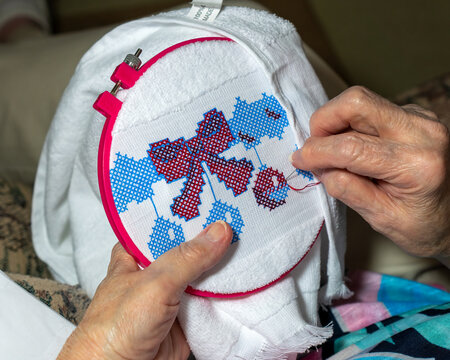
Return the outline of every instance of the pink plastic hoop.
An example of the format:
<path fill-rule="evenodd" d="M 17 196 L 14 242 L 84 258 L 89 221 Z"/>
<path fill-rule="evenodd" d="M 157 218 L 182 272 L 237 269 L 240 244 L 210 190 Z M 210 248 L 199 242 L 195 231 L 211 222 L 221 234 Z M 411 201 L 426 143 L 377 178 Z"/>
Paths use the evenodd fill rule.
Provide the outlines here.
<path fill-rule="evenodd" d="M 129 235 L 123 224 L 117 211 L 112 193 L 109 170 L 111 148 L 112 144 L 112 130 L 123 103 L 109 92 L 103 92 L 92 106 L 98 111 L 106 117 L 99 144 L 98 159 L 97 169 L 99 186 L 102 202 L 109 222 L 116 236 L 122 245 L 141 267 L 146 267 L 151 264 L 150 260 L 143 255 Z M 249 295 L 267 288 L 287 276 L 307 255 L 315 243 L 324 225 L 323 221 L 314 240 L 307 251 L 293 267 L 278 278 L 267 284 L 256 289 L 245 292 L 233 293 L 225 294 L 199 290 L 191 287 L 187 287 L 186 292 L 194 295 L 205 297 L 226 298 L 234 298 Z M 193 43 L 209 41 L 233 41 L 232 39 L 224 37 L 204 37 L 184 41 L 174 45 L 164 50 L 149 60 L 127 80 L 133 84 L 155 63 L 169 53 L 179 48 Z"/>

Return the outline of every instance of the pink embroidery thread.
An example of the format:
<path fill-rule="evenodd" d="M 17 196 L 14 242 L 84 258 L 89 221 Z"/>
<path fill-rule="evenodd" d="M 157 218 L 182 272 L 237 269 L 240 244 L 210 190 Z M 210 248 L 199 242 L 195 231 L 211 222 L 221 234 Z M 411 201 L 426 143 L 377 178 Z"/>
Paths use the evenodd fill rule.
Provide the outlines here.
<path fill-rule="evenodd" d="M 315 183 L 311 183 L 301 188 L 295 188 L 288 184 L 289 188 L 294 191 L 299 192 L 300 192 L 308 188 L 316 186 L 320 184 L 321 184 L 321 182 L 317 182 Z"/>

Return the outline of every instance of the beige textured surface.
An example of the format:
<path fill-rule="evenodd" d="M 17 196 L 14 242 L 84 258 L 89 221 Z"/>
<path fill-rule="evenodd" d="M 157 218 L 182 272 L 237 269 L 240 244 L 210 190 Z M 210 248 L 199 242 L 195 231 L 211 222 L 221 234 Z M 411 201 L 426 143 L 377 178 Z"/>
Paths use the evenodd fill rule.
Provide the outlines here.
<path fill-rule="evenodd" d="M 3 180 L 0 173 L 0 270 L 5 271 L 18 273 L 45 278 L 50 278 L 51 276 L 49 271 L 44 263 L 40 261 L 35 253 L 31 240 L 30 223 L 31 197 L 31 188 L 25 185 L 19 183 L 11 184 Z"/>
<path fill-rule="evenodd" d="M 26 275 L 7 273 L 8 276 L 19 285 L 41 301 L 75 325 L 78 325 L 82 319 L 91 301 L 85 292 L 78 286 L 73 286 L 59 283 L 53 280 L 34 277 Z"/>

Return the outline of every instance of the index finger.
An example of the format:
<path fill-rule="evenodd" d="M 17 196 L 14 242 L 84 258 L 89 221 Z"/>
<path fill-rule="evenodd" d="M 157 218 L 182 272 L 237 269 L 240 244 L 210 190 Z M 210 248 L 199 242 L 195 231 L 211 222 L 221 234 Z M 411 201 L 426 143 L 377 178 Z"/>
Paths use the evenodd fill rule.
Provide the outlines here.
<path fill-rule="evenodd" d="M 404 114 L 401 108 L 378 95 L 363 87 L 359 86 L 355 86 L 346 90 L 320 108 L 311 116 L 310 123 L 311 136 L 322 137 L 342 133 L 349 129 L 369 135 L 385 137 L 391 139 L 398 139 L 404 132 L 398 130 L 405 125 L 404 123 Z"/>

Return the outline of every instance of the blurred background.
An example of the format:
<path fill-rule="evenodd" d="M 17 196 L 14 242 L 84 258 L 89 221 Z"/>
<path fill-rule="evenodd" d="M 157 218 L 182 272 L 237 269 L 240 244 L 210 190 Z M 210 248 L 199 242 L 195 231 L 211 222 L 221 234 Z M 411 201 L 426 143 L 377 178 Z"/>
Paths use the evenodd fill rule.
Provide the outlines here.
<path fill-rule="evenodd" d="M 413 86 L 450 71 L 450 1 L 446 0 L 382 0 L 372 1 L 350 0 L 341 1 L 331 0 L 260 0 L 259 2 L 282 17 L 286 18 L 294 23 L 305 42 L 314 50 L 349 84 L 362 84 L 389 98 Z M 188 3 L 187 1 L 169 0 L 48 0 L 53 30 L 57 33 L 68 32 L 121 22 L 163 10 L 170 7 Z"/>

